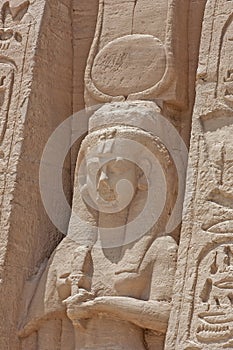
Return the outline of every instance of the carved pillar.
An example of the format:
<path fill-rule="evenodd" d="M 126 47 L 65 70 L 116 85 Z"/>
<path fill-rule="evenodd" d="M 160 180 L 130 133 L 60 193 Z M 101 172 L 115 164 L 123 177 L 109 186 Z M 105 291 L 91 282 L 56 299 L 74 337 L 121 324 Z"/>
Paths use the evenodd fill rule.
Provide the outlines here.
<path fill-rule="evenodd" d="M 189 173 L 186 197 L 186 206 L 180 245 L 178 266 L 174 296 L 174 306 L 171 316 L 166 349 L 188 350 L 229 349 L 233 347 L 233 319 L 232 315 L 233 297 L 233 187 L 233 143 L 232 139 L 233 125 L 233 62 L 232 58 L 233 46 L 233 1 L 221 0 L 209 1 L 206 5 L 202 34 L 202 39 L 197 80 L 197 94 L 194 113 L 189 166 Z"/>
<path fill-rule="evenodd" d="M 60 27 L 69 28 L 70 24 L 68 1 L 50 1 L 50 7 L 46 6 L 45 1 L 12 0 L 8 1 L 2 0 L 0 7 L 0 205 L 1 209 L 0 218 L 0 273 L 1 311 L 2 319 L 0 329 L 0 349 L 18 349 L 19 344 L 17 336 L 17 321 L 19 310 L 19 302 L 25 280 L 38 271 L 38 267 L 50 254 L 59 240 L 60 236 L 47 217 L 40 200 L 38 173 L 40 159 L 45 143 L 53 130 L 66 116 L 71 114 L 71 69 L 62 69 L 64 55 L 67 55 L 67 65 L 71 68 L 71 31 L 67 30 L 65 35 L 61 34 Z M 53 20 L 52 12 L 57 14 L 53 17 L 63 18 L 59 22 Z M 60 70 L 59 79 L 53 72 Z M 54 52 L 50 50 L 52 42 Z M 30 343 L 34 343 L 34 336 Z M 34 345 L 27 345 L 28 349 Z"/>
<path fill-rule="evenodd" d="M 0 111 L 1 115 L 0 128 L 0 153 L 1 159 L 0 182 L 0 202 L 3 217 L 6 209 L 10 207 L 11 199 L 8 190 L 10 185 L 15 176 L 12 174 L 16 172 L 15 164 L 10 166 L 13 149 L 13 139 L 19 122 L 25 117 L 25 109 L 27 108 L 28 96 L 28 88 L 25 83 L 31 72 L 32 67 L 25 64 L 25 58 L 30 55 L 29 51 L 31 47 L 35 33 L 35 21 L 28 11 L 29 5 L 29 1 L 19 2 L 18 7 L 16 1 L 14 2 L 4 2 L 1 8 L 0 51 L 1 49 L 0 60 Z M 1 245 L 6 242 L 1 241 Z M 9 167 L 14 167 L 10 170 Z"/>

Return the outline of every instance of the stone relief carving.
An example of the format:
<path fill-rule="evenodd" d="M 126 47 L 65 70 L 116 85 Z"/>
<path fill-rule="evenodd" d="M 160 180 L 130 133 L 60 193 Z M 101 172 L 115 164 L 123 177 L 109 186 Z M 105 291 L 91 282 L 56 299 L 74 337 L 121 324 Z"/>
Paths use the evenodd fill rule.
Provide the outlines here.
<path fill-rule="evenodd" d="M 233 2 L 220 0 L 215 2 L 207 1 L 203 29 L 198 78 L 196 104 L 194 112 L 193 129 L 193 136 L 191 141 L 190 166 L 194 170 L 193 178 L 189 179 L 188 190 L 192 195 L 191 205 L 188 207 L 181 242 L 182 257 L 180 257 L 178 265 L 179 273 L 176 275 L 185 282 L 176 281 L 174 307 L 171 314 L 171 323 L 177 325 L 168 331 L 168 335 L 166 349 L 232 349 L 232 241 L 233 227 L 232 223 L 233 207 L 232 177 L 233 173 L 233 150 L 232 146 L 233 112 L 231 100 L 232 34 Z M 215 35 L 211 34 L 216 30 Z M 186 223 L 190 220 L 190 224 Z"/>
<path fill-rule="evenodd" d="M 176 22 L 175 18 L 179 14 L 186 17 L 188 8 L 187 2 L 181 1 L 167 0 L 162 3 L 158 1 L 136 1 L 128 2 L 122 1 L 121 7 L 113 1 L 100 0 L 98 17 L 95 36 L 87 63 L 85 76 L 86 96 L 86 104 L 91 104 L 100 102 L 121 101 L 128 99 L 156 99 L 170 100 L 177 104 L 184 104 L 185 99 L 184 94 L 185 88 L 178 85 L 181 79 L 185 84 L 185 79 L 180 67 L 181 62 L 185 63 L 182 69 L 187 68 L 187 61 L 185 55 L 187 51 L 187 44 L 184 39 L 181 45 L 175 39 L 175 35 L 187 30 L 185 21 Z M 177 54 L 182 47 L 182 55 Z M 179 93 L 182 95 L 182 101 L 180 101 Z M 177 85 L 180 89 L 177 95 Z"/>
<path fill-rule="evenodd" d="M 17 32 L 18 26 L 17 24 L 15 28 L 15 22 L 19 22 L 28 6 L 28 1 L 21 4 L 19 2 L 18 6 L 12 7 L 9 2 L 5 2 L 2 6 L 1 11 L 1 18 L 0 41 L 0 50 L 2 51 L 0 60 L 1 76 L 1 139 L 1 144 L 3 140 L 9 113 L 13 89 L 13 85 L 15 78 L 15 74 L 17 70 L 17 66 L 15 62 L 9 53 L 9 51 L 14 45 L 14 41 L 19 44 L 22 42 L 22 34 L 18 31 Z"/>
<path fill-rule="evenodd" d="M 173 226 L 171 230 L 167 230 L 180 188 L 185 184 L 179 182 L 179 173 L 171 152 L 180 152 L 181 143 L 174 145 L 171 135 L 158 120 L 164 118 L 177 133 L 188 138 L 190 120 L 187 111 L 187 90 L 188 54 L 187 39 L 176 41 L 181 32 L 187 32 L 188 12 L 189 5 L 186 0 L 152 1 L 124 1 L 100 0 L 96 31 L 87 64 L 85 78 L 85 99 L 87 107 L 100 102 L 110 102 L 99 108 L 90 118 L 88 134 L 82 143 L 76 165 L 72 212 L 67 235 L 58 246 L 44 268 L 27 282 L 19 334 L 22 350 L 51 348 L 64 350 L 105 349 L 163 349 L 170 311 L 179 237 L 179 227 Z M 157 182 L 157 193 L 150 197 L 150 186 Z M 160 138 L 160 134 L 170 136 L 168 145 Z M 145 207 L 147 210 L 138 226 L 137 221 Z M 181 218 L 182 203 L 179 203 L 177 214 Z M 145 150 L 156 158 L 150 159 Z M 146 128 L 152 122 L 154 128 Z M 185 156 L 182 160 L 183 167 L 186 161 Z M 177 19 L 182 12 L 182 21 Z M 155 12 L 162 15 L 156 17 Z"/>
<path fill-rule="evenodd" d="M 43 273 L 35 293 L 31 300 L 26 296 L 27 310 L 21 329 L 20 335 L 23 339 L 22 348 L 26 350 L 30 338 L 35 349 L 43 349 L 48 339 L 42 330 L 50 326 L 66 338 L 71 336 L 73 324 L 73 334 L 70 349 L 101 349 L 105 348 L 118 349 L 148 349 L 157 344 L 158 349 L 163 349 L 170 308 L 173 280 L 176 264 L 177 243 L 171 235 L 163 234 L 176 200 L 177 178 L 175 167 L 169 152 L 157 136 L 131 125 L 130 121 L 140 118 L 140 107 L 146 114 L 159 113 L 155 103 L 135 101 L 128 104 L 125 102 L 106 105 L 96 112 L 90 120 L 90 132 L 83 142 L 78 157 L 75 180 L 75 190 L 68 235 L 57 248 Z M 165 206 L 157 222 L 143 234 L 137 236 L 135 226 L 133 231 L 128 230 L 129 223 L 137 219 L 147 200 L 148 185 L 156 178 L 158 182 L 158 188 L 164 184 L 160 182 L 156 164 L 153 168 L 152 161 L 133 149 L 128 150 L 135 162 L 119 157 L 120 153 L 128 147 L 129 141 L 138 143 L 156 156 L 163 170 L 167 187 Z M 128 180 L 132 186 L 131 191 L 118 187 L 121 180 Z M 107 116 L 113 126 L 106 127 L 102 120 Z M 60 338 L 51 344 L 62 350 Z M 63 326 L 64 322 L 70 326 L 67 334 Z M 59 326 L 54 324 L 54 317 L 60 320 Z M 92 201 L 96 201 L 97 206 L 93 210 Z M 143 166 L 147 171 L 147 175 L 142 172 Z M 115 228 L 115 237 L 110 231 Z M 118 214 L 111 212 L 111 210 L 117 210 Z M 163 269 L 163 276 L 158 272 Z M 114 124 L 117 109 L 117 120 Z M 88 220 L 85 225 L 82 220 Z M 82 170 L 82 164 L 86 170 Z"/>
<path fill-rule="evenodd" d="M 199 342 L 208 344 L 207 346 L 211 349 L 211 343 L 218 343 L 222 348 L 226 348 L 232 345 L 232 325 L 233 320 L 232 316 L 233 296 L 233 282 L 232 273 L 233 263 L 232 244 L 222 244 L 217 248 L 215 248 L 206 255 L 202 260 L 198 268 L 198 274 L 196 291 L 196 295 L 194 303 L 195 312 L 194 313 L 196 319 L 192 321 L 195 328 L 196 336 Z"/>
<path fill-rule="evenodd" d="M 209 213 L 202 225 L 202 228 L 207 231 L 217 234 L 230 233 L 232 225 L 231 217 L 233 208 L 232 205 L 233 196 L 232 189 L 232 175 L 233 167 L 232 144 L 230 136 L 232 132 L 232 112 L 219 110 L 201 117 L 201 122 L 203 129 L 206 153 L 206 163 L 210 169 L 209 178 L 211 182 L 205 194 L 204 205 L 208 209 Z M 216 143 L 216 138 L 220 138 L 222 141 Z"/>
<path fill-rule="evenodd" d="M 233 45 L 233 14 L 231 14 L 225 24 L 222 31 L 221 37 L 220 50 L 218 66 L 218 73 L 219 95 L 222 97 L 224 101 L 229 107 L 233 108 L 232 99 L 232 87 L 233 75 L 232 62 L 230 58 L 231 56 Z"/>
<path fill-rule="evenodd" d="M 7 64 L 3 62 L 1 65 L 1 83 L 0 87 L 1 95 L 0 105 L 1 111 L 1 118 L 0 139 L 0 143 L 2 143 L 5 135 L 8 118 L 9 108 L 12 95 L 13 85 L 14 80 L 15 68 L 14 64 Z"/>
<path fill-rule="evenodd" d="M 2 6 L 1 11 L 0 21 L 1 25 L 0 34 L 0 49 L 4 51 L 6 50 L 15 49 L 15 45 L 19 44 L 18 45 L 18 50 L 25 42 L 25 37 L 23 43 L 23 35 L 28 34 L 29 33 L 24 33 L 25 29 L 24 27 L 27 22 L 29 22 L 28 25 L 30 25 L 31 20 L 27 21 L 28 14 L 27 13 L 29 5 L 29 1 L 16 1 L 8 2 L 10 1 L 5 1 Z M 14 57 L 12 50 L 12 57 Z"/>
<path fill-rule="evenodd" d="M 28 69 L 25 64 L 25 58 L 34 29 L 33 20 L 32 16 L 28 13 L 29 5 L 29 1 L 4 1 L 1 7 L 0 22 L 0 111 L 1 115 L 0 128 L 1 175 L 0 179 L 1 185 L 1 191 L 4 191 L 4 185 L 7 172 L 7 165 L 11 150 L 11 144 L 10 140 L 14 133 L 14 126 L 19 115 L 23 116 L 22 108 L 26 98 L 25 88 L 22 87 L 22 80 Z M 15 90 L 19 89 L 20 93 Z"/>

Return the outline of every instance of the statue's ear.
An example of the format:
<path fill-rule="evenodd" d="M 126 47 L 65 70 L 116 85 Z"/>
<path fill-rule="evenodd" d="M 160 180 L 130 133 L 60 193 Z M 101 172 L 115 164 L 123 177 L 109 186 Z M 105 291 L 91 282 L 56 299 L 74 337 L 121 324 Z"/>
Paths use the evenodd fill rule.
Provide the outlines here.
<path fill-rule="evenodd" d="M 138 188 L 143 191 L 147 191 L 148 189 L 148 184 L 151 172 L 151 163 L 149 159 L 145 158 L 142 157 L 142 158 L 139 163 L 140 171 L 141 169 L 140 175 L 138 179 Z"/>

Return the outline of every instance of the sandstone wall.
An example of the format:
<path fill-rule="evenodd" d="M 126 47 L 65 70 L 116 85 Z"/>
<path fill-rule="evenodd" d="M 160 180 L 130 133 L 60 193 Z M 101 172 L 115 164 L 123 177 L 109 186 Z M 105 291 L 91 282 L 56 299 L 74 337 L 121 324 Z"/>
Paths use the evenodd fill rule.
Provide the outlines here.
<path fill-rule="evenodd" d="M 162 113 L 177 130 L 188 147 L 195 92 L 197 93 L 193 122 L 190 160 L 185 211 L 174 294 L 174 305 L 168 331 L 166 350 L 219 349 L 219 345 L 232 348 L 232 320 L 229 308 L 233 301 L 231 280 L 232 268 L 232 189 L 232 144 L 231 140 L 232 122 L 232 0 L 198 1 L 194 0 L 144 1 L 51 0 L 29 1 L 12 0 L 2 2 L 1 8 L 0 61 L 0 156 L 1 160 L 0 177 L 0 199 L 2 208 L 0 226 L 0 260 L 1 300 L 8 300 L 1 304 L 0 349 L 20 349 L 17 335 L 18 323 L 26 318 L 24 312 L 33 298 L 39 282 L 47 262 L 53 251 L 63 237 L 49 220 L 41 201 L 39 189 L 39 165 L 44 147 L 49 137 L 56 127 L 71 114 L 93 104 L 129 100 L 152 100 L 156 102 Z M 135 38 L 143 53 L 145 40 L 151 41 L 152 36 L 156 37 L 158 57 L 152 61 L 152 71 L 147 70 L 148 57 L 144 55 L 141 62 L 127 60 Z M 61 323 L 65 328 L 62 349 L 74 348 L 73 342 L 68 344 L 67 340 L 73 331 L 72 323 L 66 318 L 62 320 L 51 319 L 48 323 L 51 327 L 51 343 L 55 348 L 60 341 Z M 73 175 L 80 143 L 79 139 L 65 161 L 63 172 L 65 193 L 70 202 L 73 190 Z M 50 273 L 52 286 L 58 262 L 62 272 L 70 262 L 72 247 L 64 240 L 61 247 L 69 248 L 67 259 L 60 247 Z M 25 349 L 36 344 L 43 350 L 47 344 L 48 328 L 41 326 L 38 340 L 23 339 Z M 197 84 L 195 91 L 195 84 L 201 29 L 202 37 Z M 224 327 L 216 314 L 216 308 L 222 308 Z M 202 317 L 214 324 L 203 328 Z M 179 244 L 179 228 L 172 234 Z M 63 216 L 64 227 L 68 227 L 69 216 Z M 219 285 L 221 279 L 226 278 L 228 285 Z M 208 309 L 213 307 L 214 319 L 208 313 Z M 158 339 L 152 338 L 151 349 Z M 205 4 L 205 17 L 203 27 L 202 22 Z M 131 255 L 137 257 L 136 248 Z M 115 53 L 115 44 L 120 45 Z M 55 291 L 56 283 L 51 288 Z"/>
<path fill-rule="evenodd" d="M 1 92 L 1 163 L 0 183 L 2 208 L 0 229 L 1 233 L 0 251 L 1 291 L 1 308 L 0 349 L 18 349 L 17 332 L 17 321 L 20 301 L 25 280 L 37 272 L 40 265 L 51 253 L 61 237 L 48 218 L 41 202 L 39 190 L 39 165 L 43 149 L 48 138 L 56 126 L 72 112 L 72 51 L 71 28 L 71 12 L 70 1 L 30 1 L 5 1 L 1 2 L 2 25 L 5 29 L 5 36 L 1 34 L 1 54 L 0 58 L 1 80 L 2 87 Z M 68 161 L 65 170 L 66 186 L 70 173 Z"/>
<path fill-rule="evenodd" d="M 232 133 L 232 101 L 233 91 L 232 87 L 233 13 L 233 1 L 207 1 L 203 24 L 198 73 L 197 72 L 196 100 L 194 109 L 185 206 L 176 281 L 174 292 L 174 306 L 171 316 L 166 349 L 232 349 L 232 294 L 233 290 L 232 277 L 233 260 L 232 233 L 232 201 L 233 197 L 232 188 L 232 166 L 233 162 Z"/>

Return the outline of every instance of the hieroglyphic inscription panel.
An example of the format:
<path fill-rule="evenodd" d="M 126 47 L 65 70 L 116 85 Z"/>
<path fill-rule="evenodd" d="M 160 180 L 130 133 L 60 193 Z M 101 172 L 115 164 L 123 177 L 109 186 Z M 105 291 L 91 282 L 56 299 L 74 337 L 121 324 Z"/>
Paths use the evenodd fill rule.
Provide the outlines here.
<path fill-rule="evenodd" d="M 26 63 L 25 57 L 30 46 L 30 42 L 33 38 L 34 26 L 34 21 L 29 12 L 30 5 L 29 1 L 4 1 L 1 7 L 0 26 L 0 117 L 0 157 L 1 161 L 0 174 L 0 201 L 2 206 L 3 194 L 6 186 L 9 159 L 12 148 L 12 139 L 15 131 L 16 123 L 20 118 L 23 123 L 24 117 L 24 105 L 27 99 L 27 87 L 25 76 L 30 71 L 30 67 Z"/>
<path fill-rule="evenodd" d="M 179 253 L 177 277 L 174 292 L 174 305 L 170 321 L 171 326 L 168 332 L 166 349 L 189 350 L 232 349 L 233 345 L 233 212 L 233 94 L 233 0 L 209 0 L 206 4 L 205 14 L 202 32 L 202 38 L 197 79 L 197 94 L 194 112 L 187 188 L 183 222 L 183 228 Z"/>

